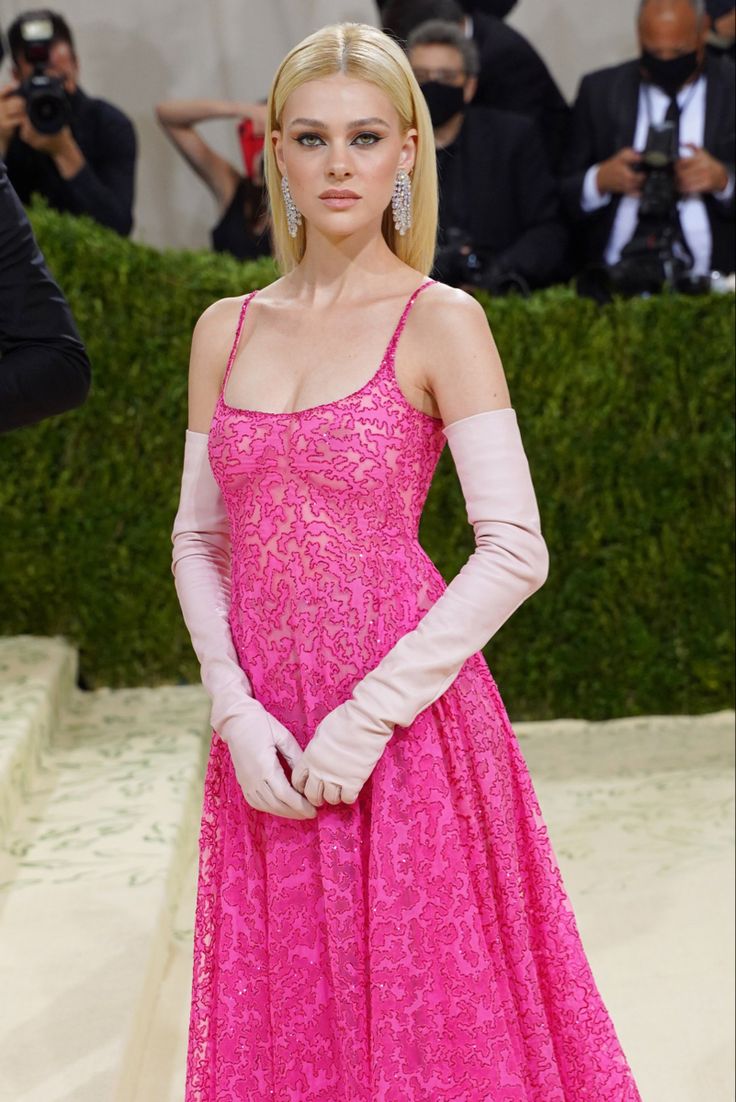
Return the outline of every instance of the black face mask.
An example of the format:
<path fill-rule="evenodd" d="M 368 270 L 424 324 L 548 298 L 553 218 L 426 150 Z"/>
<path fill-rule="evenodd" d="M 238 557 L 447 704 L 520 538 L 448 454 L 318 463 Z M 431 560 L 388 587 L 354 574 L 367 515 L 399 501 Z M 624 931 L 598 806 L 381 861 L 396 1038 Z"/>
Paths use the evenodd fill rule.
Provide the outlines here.
<path fill-rule="evenodd" d="M 516 6 L 517 0 L 461 0 L 462 7 L 466 13 L 471 15 L 476 11 L 502 19 Z"/>
<path fill-rule="evenodd" d="M 435 81 L 430 81 L 420 85 L 428 106 L 433 126 L 438 128 L 464 109 L 463 88 L 450 85 Z"/>
<path fill-rule="evenodd" d="M 673 98 L 681 87 L 695 74 L 699 67 L 699 59 L 696 51 L 668 60 L 662 60 L 644 49 L 641 54 L 641 64 L 652 81 L 668 95 Z"/>

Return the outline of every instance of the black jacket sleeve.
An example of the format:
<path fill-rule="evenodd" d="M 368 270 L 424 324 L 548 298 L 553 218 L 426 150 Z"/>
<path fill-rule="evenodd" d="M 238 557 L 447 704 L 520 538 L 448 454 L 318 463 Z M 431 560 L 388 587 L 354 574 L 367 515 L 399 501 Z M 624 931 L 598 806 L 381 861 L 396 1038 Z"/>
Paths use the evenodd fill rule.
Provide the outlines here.
<path fill-rule="evenodd" d="M 21 427 L 81 405 L 88 394 L 91 375 L 89 361 L 67 303 L 50 274 L 34 238 L 29 222 L 0 161 L 0 432 Z"/>
<path fill-rule="evenodd" d="M 541 56 L 526 38 L 514 28 L 497 18 L 475 11 L 473 15 L 475 39 L 480 51 L 481 67 L 474 103 L 521 114 L 537 122 L 553 171 L 557 171 L 563 151 L 567 142 L 570 123 L 570 108 Z"/>
<path fill-rule="evenodd" d="M 137 146 L 135 131 L 129 119 L 121 112 L 110 110 L 104 126 L 98 129 L 94 163 L 87 162 L 75 176 L 63 182 L 73 206 L 78 212 L 87 214 L 103 225 L 125 236 L 130 234 L 133 224 L 134 183 Z"/>
<path fill-rule="evenodd" d="M 514 242 L 495 257 L 495 267 L 503 272 L 515 272 L 521 274 L 532 289 L 551 284 L 563 274 L 568 250 L 568 233 L 562 219 L 556 181 L 552 175 L 546 151 L 538 128 L 528 121 L 522 138 L 517 142 L 512 164 L 504 169 L 512 178 L 517 224 L 520 231 Z"/>
<path fill-rule="evenodd" d="M 581 206 L 584 180 L 589 168 L 602 159 L 593 113 L 594 93 L 591 74 L 582 79 L 576 100 L 574 104 L 570 139 L 563 162 L 561 181 L 561 193 L 565 212 L 572 221 L 584 220 L 586 215 Z"/>

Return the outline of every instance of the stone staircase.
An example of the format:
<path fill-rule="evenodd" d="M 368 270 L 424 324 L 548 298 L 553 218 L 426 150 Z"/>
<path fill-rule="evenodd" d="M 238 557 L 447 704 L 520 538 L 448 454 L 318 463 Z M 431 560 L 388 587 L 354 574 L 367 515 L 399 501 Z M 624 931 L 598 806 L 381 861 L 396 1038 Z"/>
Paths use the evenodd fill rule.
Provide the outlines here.
<path fill-rule="evenodd" d="M 142 1059 L 172 942 L 174 915 L 183 879 L 195 854 L 201 805 L 203 770 L 209 743 L 207 698 L 199 687 L 83 692 L 76 688 L 76 651 L 62 639 L 0 638 L 0 986 L 0 1102 L 133 1102 L 138 1099 Z"/>

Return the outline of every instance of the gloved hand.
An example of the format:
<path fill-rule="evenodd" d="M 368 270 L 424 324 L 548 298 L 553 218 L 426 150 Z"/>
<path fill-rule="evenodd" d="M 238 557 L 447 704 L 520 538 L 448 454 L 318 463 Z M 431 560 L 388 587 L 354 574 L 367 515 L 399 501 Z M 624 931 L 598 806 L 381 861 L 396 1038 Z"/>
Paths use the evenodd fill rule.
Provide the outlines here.
<path fill-rule="evenodd" d="M 228 745 L 236 775 L 246 801 L 255 809 L 291 819 L 308 819 L 317 816 L 314 807 L 290 785 L 276 754 L 278 748 L 292 768 L 302 749 L 294 736 L 254 698 L 251 685 L 237 658 L 229 625 L 230 587 L 230 529 L 224 502 L 208 461 L 208 435 L 187 430 L 180 501 L 172 533 L 172 566 L 178 598 L 200 664 L 202 680 L 212 700 L 211 726 Z"/>
<path fill-rule="evenodd" d="M 512 614 L 547 579 L 549 562 L 529 467 L 513 407 L 471 415 L 444 428 L 466 503 L 468 519 L 474 528 L 476 547 L 468 561 L 415 628 L 402 637 L 378 664 L 356 684 L 350 697 L 322 719 L 292 772 L 292 785 L 314 804 L 354 803 L 397 726 L 409 727 L 419 713 L 438 699 L 454 681 L 466 659 L 481 649 Z"/>

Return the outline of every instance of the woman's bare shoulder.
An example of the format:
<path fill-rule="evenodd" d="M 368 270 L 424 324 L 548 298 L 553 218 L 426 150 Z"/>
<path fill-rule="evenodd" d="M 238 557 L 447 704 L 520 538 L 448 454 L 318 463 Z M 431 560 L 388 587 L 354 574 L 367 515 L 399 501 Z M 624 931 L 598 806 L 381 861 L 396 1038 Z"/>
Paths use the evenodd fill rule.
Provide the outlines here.
<path fill-rule="evenodd" d="M 423 319 L 425 331 L 435 336 L 448 332 L 457 335 L 458 329 L 462 331 L 469 325 L 475 330 L 482 332 L 489 332 L 488 321 L 483 307 L 475 297 L 462 289 L 436 281 L 419 296 L 416 306 Z"/>
<path fill-rule="evenodd" d="M 481 410 L 510 406 L 510 398 L 501 359 L 484 309 L 478 300 L 463 290 L 438 282 L 419 295 L 411 331 L 411 340 L 416 362 L 421 363 L 422 384 L 433 396 L 445 423 Z"/>
<path fill-rule="evenodd" d="M 198 318 L 193 331 L 193 342 L 204 338 L 208 340 L 225 340 L 228 335 L 232 341 L 234 331 L 246 294 L 219 299 L 209 305 Z"/>
<path fill-rule="evenodd" d="M 205 309 L 195 324 L 192 336 L 189 366 L 189 429 L 207 432 L 224 376 L 228 357 L 234 341 L 241 309 L 246 296 L 241 295 L 217 300 Z"/>

